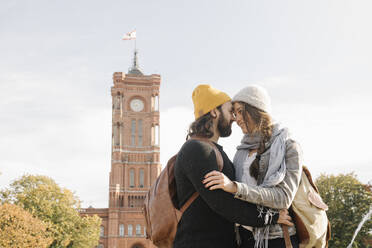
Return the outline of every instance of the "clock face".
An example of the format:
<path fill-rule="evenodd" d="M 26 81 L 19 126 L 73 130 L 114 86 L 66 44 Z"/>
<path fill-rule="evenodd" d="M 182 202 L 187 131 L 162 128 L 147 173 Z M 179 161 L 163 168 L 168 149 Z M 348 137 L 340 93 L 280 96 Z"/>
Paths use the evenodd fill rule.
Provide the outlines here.
<path fill-rule="evenodd" d="M 130 102 L 130 106 L 133 111 L 138 112 L 143 110 L 144 106 L 144 104 L 142 100 L 138 99 L 134 99 Z"/>

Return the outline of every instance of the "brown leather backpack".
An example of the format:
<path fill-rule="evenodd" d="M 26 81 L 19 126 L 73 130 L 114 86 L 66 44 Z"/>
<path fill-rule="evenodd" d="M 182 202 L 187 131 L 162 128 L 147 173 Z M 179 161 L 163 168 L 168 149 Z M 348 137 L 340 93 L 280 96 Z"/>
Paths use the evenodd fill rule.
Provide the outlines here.
<path fill-rule="evenodd" d="M 178 209 L 176 184 L 174 174 L 174 166 L 176 161 L 177 155 L 175 155 L 169 159 L 166 167 L 162 171 L 157 179 L 148 192 L 144 201 L 143 212 L 145 216 L 146 224 L 146 237 L 150 239 L 158 248 L 169 248 L 173 247 L 173 242 L 176 234 L 178 222 L 181 218 L 183 213 L 200 194 L 196 191 L 180 209 Z M 210 140 L 198 138 L 193 138 L 207 143 L 214 149 L 219 169 L 221 171 L 223 167 L 223 162 L 222 155 L 214 144 Z"/>

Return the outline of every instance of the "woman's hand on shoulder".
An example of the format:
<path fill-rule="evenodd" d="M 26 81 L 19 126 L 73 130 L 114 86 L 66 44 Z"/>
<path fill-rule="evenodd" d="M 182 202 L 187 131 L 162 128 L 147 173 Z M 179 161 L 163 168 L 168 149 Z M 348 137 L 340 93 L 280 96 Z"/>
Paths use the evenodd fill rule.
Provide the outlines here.
<path fill-rule="evenodd" d="M 204 178 L 203 183 L 205 187 L 211 189 L 209 190 L 221 189 L 227 192 L 235 194 L 237 192 L 237 188 L 236 184 L 232 181 L 225 175 L 222 172 L 214 170 L 206 174 Z"/>

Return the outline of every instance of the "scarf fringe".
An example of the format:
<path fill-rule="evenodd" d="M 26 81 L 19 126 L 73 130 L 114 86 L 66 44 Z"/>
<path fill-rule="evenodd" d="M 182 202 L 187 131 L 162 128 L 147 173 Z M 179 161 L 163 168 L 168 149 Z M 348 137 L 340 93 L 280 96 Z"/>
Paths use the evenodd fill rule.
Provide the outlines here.
<path fill-rule="evenodd" d="M 270 225 L 268 225 L 267 224 L 271 222 L 272 218 L 276 214 L 280 212 L 278 210 L 270 209 L 266 209 L 266 212 L 263 206 L 257 206 L 257 209 L 259 213 L 259 217 L 264 217 L 264 224 L 266 225 L 268 226 L 258 228 L 254 228 L 253 232 L 255 240 L 255 244 L 254 248 L 268 248 L 269 233 Z"/>

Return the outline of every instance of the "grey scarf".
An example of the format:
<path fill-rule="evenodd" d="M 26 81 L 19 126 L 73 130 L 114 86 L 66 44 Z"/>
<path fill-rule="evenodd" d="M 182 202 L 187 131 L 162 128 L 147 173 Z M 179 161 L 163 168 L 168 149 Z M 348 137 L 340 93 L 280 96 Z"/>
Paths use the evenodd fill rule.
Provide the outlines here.
<path fill-rule="evenodd" d="M 272 187 L 280 183 L 284 179 L 286 170 L 285 158 L 286 146 L 286 142 L 289 138 L 289 133 L 287 128 L 283 128 L 280 124 L 273 124 L 272 136 L 269 141 L 265 143 L 265 148 L 268 148 L 270 155 L 268 168 L 262 182 L 259 186 L 262 187 Z M 258 149 L 263 136 L 258 133 L 253 134 L 245 134 L 240 144 L 237 148 L 237 151 L 234 158 L 234 164 L 236 171 L 236 179 L 241 182 L 243 174 L 243 169 L 245 160 L 250 150 Z M 268 248 L 269 225 L 261 228 L 254 228 L 254 234 L 256 242 L 255 248 Z M 273 215 L 279 211 L 270 209 L 265 212 L 263 206 L 258 206 L 259 215 L 264 215 L 265 225 Z"/>

